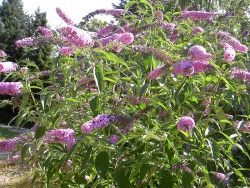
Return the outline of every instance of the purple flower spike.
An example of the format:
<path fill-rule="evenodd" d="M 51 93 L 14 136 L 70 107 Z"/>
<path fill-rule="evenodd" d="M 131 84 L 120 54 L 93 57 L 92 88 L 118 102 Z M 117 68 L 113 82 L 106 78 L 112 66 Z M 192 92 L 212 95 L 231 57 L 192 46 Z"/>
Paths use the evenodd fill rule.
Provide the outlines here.
<path fill-rule="evenodd" d="M 185 19 L 189 19 L 188 18 L 192 20 L 205 20 L 213 18 L 216 14 L 211 12 L 194 11 L 189 11 L 186 9 L 182 11 L 182 14 Z"/>
<path fill-rule="evenodd" d="M 23 89 L 23 84 L 20 82 L 0 82 L 0 94 L 5 94 L 13 96 L 15 96 L 21 93 Z"/>
<path fill-rule="evenodd" d="M 7 140 L 0 142 L 0 152 L 5 151 L 13 151 L 16 146 L 18 143 L 20 139 L 21 138 L 16 137 L 15 138 L 8 140 Z"/>
<path fill-rule="evenodd" d="M 207 60 L 212 57 L 212 54 L 206 52 L 206 49 L 204 47 L 197 45 L 193 46 L 189 49 L 188 55 L 190 59 L 195 60 Z"/>
<path fill-rule="evenodd" d="M 65 143 L 67 144 L 67 148 L 69 149 L 76 143 L 75 136 L 75 131 L 71 129 L 58 129 L 54 130 L 51 130 L 44 135 L 43 139 L 49 143 Z"/>
<path fill-rule="evenodd" d="M 6 73 L 16 71 L 16 70 L 18 66 L 16 63 L 12 62 L 0 62 L 0 72 Z"/>
<path fill-rule="evenodd" d="M 183 116 L 179 121 L 177 125 L 178 130 L 181 131 L 189 131 L 193 129 L 195 125 L 195 124 L 194 120 L 190 117 L 186 116 Z"/>
<path fill-rule="evenodd" d="M 229 178 L 230 177 L 227 177 L 224 173 L 220 173 L 218 172 L 216 174 L 215 172 L 215 176 L 220 180 L 224 180 L 222 181 L 226 184 L 228 184 Z"/>

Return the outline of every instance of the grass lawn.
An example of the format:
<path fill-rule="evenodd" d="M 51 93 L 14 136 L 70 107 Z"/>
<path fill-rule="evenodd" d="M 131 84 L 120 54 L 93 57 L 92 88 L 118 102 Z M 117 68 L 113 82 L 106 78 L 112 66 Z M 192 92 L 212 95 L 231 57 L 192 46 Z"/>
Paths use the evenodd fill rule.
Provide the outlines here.
<path fill-rule="evenodd" d="M 10 139 L 14 137 L 19 135 L 21 133 L 19 133 L 15 131 L 9 130 L 8 128 L 2 127 L 0 125 L 0 141 L 7 139 Z"/>

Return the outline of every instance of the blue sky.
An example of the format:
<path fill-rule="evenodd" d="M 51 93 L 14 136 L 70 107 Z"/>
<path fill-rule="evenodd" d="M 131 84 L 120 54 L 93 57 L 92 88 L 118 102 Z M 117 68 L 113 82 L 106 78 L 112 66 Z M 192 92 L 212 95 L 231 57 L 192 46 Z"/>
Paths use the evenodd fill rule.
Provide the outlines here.
<path fill-rule="evenodd" d="M 83 17 L 89 13 L 98 9 L 107 8 L 112 8 L 112 3 L 119 4 L 120 0 L 23 0 L 23 7 L 25 12 L 26 10 L 28 14 L 32 14 L 38 7 L 39 6 L 41 10 L 42 11 L 46 11 L 47 13 L 47 18 L 51 27 L 54 29 L 55 27 L 65 25 L 64 21 L 57 15 L 56 11 L 56 7 L 58 7 L 62 9 L 62 10 L 66 15 L 77 23 L 79 23 Z M 96 16 L 96 18 L 101 19 L 108 20 L 112 19 L 112 17 L 103 15 L 101 16 Z"/>

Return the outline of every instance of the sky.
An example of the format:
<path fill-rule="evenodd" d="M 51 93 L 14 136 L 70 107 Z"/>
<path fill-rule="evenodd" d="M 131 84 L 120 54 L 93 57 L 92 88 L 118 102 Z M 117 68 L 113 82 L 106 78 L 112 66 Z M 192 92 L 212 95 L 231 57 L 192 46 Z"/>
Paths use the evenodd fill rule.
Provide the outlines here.
<path fill-rule="evenodd" d="M 119 4 L 120 0 L 22 0 L 23 4 L 23 10 L 29 14 L 33 14 L 38 7 L 40 7 L 42 13 L 43 12 L 47 12 L 47 17 L 49 24 L 50 25 L 52 29 L 54 29 L 63 25 L 66 25 L 64 21 L 58 16 L 56 12 L 56 8 L 58 7 L 71 19 L 76 23 L 78 23 L 83 19 L 81 18 L 85 16 L 89 13 L 98 9 L 104 9 L 102 8 L 111 9 L 112 7 L 112 3 L 117 4 Z M 98 15 L 100 16 L 95 16 L 95 18 L 102 19 L 108 21 L 112 19 L 112 16 L 102 15 Z"/>

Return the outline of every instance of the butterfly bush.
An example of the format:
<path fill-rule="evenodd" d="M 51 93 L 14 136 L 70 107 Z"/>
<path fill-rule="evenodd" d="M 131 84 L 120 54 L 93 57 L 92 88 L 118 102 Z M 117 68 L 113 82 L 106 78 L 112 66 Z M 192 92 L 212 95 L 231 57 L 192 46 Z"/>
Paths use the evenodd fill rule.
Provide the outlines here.
<path fill-rule="evenodd" d="M 20 111 L 16 117 L 16 124 L 23 126 L 27 122 L 35 124 L 28 132 L 17 137 L 0 142 L 0 151 L 10 151 L 25 147 L 22 151 L 22 157 L 39 175 L 32 176 L 32 184 L 58 187 L 66 185 L 72 187 L 84 186 L 115 187 L 226 187 L 249 187 L 247 171 L 249 158 L 247 151 L 249 143 L 248 136 L 250 131 L 248 118 L 249 110 L 248 100 L 250 74 L 244 64 L 250 60 L 247 53 L 249 44 L 247 36 L 248 26 L 243 26 L 239 29 L 238 24 L 228 25 L 234 17 L 231 13 L 224 14 L 204 11 L 203 5 L 197 4 L 195 10 L 183 9 L 181 2 L 156 0 L 128 2 L 125 9 L 98 9 L 86 15 L 77 26 L 59 7 L 55 10 L 67 26 L 60 26 L 54 31 L 41 26 L 37 28 L 42 34 L 38 36 L 24 38 L 16 41 L 16 46 L 22 48 L 28 47 L 25 51 L 36 49 L 44 45 L 54 45 L 56 57 L 52 57 L 54 63 L 50 70 L 38 70 L 34 63 L 26 59 L 15 64 L 7 61 L 4 52 L 0 51 L 1 62 L 0 69 L 3 78 L 0 83 L 0 94 L 12 98 L 7 102 L 1 99 L 0 106 L 11 104 Z M 93 16 L 102 14 L 115 16 L 116 21 L 108 23 L 103 27 L 96 26 L 95 31 L 88 31 L 88 22 Z M 236 34 L 230 34 L 228 28 Z"/>
<path fill-rule="evenodd" d="M 0 144 L 0 150 L 1 152 L 8 151 L 13 151 L 15 147 L 16 147 L 20 140 L 20 138 L 16 137 L 13 138 L 8 140 L 1 141 Z"/>
<path fill-rule="evenodd" d="M 249 72 L 238 67 L 233 67 L 232 70 L 229 71 L 229 76 L 234 79 L 242 80 L 243 81 L 248 81 L 246 82 L 250 83 L 250 74 Z"/>
<path fill-rule="evenodd" d="M 188 131 L 192 130 L 195 126 L 195 122 L 194 122 L 193 118 L 186 116 L 182 116 L 184 117 L 181 117 L 177 124 L 177 127 L 179 131 Z"/>
<path fill-rule="evenodd" d="M 198 26 L 198 27 L 193 28 L 193 34 L 196 35 L 199 33 L 201 33 L 205 30 L 204 29 Z"/>
<path fill-rule="evenodd" d="M 62 8 L 57 7 L 56 10 L 56 12 L 60 18 L 64 21 L 66 22 L 64 23 L 67 23 L 69 25 L 74 25 L 74 24 L 73 20 L 68 17 L 61 9 Z"/>
<path fill-rule="evenodd" d="M 32 46 L 35 44 L 33 42 L 34 38 L 30 37 L 26 37 L 28 38 L 21 39 L 16 41 L 15 43 L 17 47 L 21 47 Z"/>
<path fill-rule="evenodd" d="M 75 138 L 75 131 L 73 129 L 69 129 L 70 128 L 66 129 L 61 129 L 51 130 L 46 133 L 43 137 L 43 139 L 45 142 L 52 143 L 58 143 L 65 144 L 67 145 L 67 149 L 69 149 L 77 142 Z"/>
<path fill-rule="evenodd" d="M 196 45 L 194 46 L 193 46 L 189 49 L 188 54 L 189 58 L 193 60 L 207 60 L 211 58 L 212 56 L 212 54 L 206 52 L 206 49 L 202 46 Z"/>
<path fill-rule="evenodd" d="M 16 71 L 18 66 L 17 63 L 6 61 L 8 62 L 0 62 L 0 72 L 6 73 Z"/>
<path fill-rule="evenodd" d="M 194 11 L 189 11 L 186 9 L 185 8 L 182 12 L 182 16 L 186 19 L 197 20 L 203 20 L 212 19 L 216 14 L 217 13 L 210 12 Z"/>
<path fill-rule="evenodd" d="M 18 94 L 22 93 L 23 89 L 23 85 L 22 82 L 0 82 L 0 94 L 4 95 L 4 94 L 13 96 L 20 95 Z"/>
<path fill-rule="evenodd" d="M 46 36 L 53 36 L 53 34 L 51 30 L 42 26 L 38 26 L 38 30 L 40 30 L 43 35 Z"/>
<path fill-rule="evenodd" d="M 165 23 L 164 21 L 163 26 L 163 27 L 170 31 L 173 31 L 175 27 L 175 24 L 173 23 Z"/>
<path fill-rule="evenodd" d="M 0 57 L 5 57 L 7 54 L 2 50 L 0 50 Z"/>
<path fill-rule="evenodd" d="M 148 74 L 148 79 L 152 80 L 158 78 L 156 77 L 161 77 L 165 75 L 166 73 L 166 69 L 167 69 L 166 65 L 162 65 L 158 67 L 152 71 Z"/>
<path fill-rule="evenodd" d="M 219 180 L 221 180 L 226 184 L 228 184 L 229 178 L 230 177 L 227 177 L 224 173 L 216 172 L 215 175 Z"/>
<path fill-rule="evenodd" d="M 108 24 L 108 25 L 101 29 L 97 31 L 97 36 L 100 37 L 104 37 L 108 35 L 111 31 L 114 26 L 114 24 Z"/>
<path fill-rule="evenodd" d="M 186 60 L 181 60 L 183 61 L 176 62 L 173 66 L 173 68 L 172 73 L 176 75 L 181 74 L 185 76 L 189 76 L 193 74 L 194 72 L 194 67 L 190 61 Z"/>
<path fill-rule="evenodd" d="M 228 32 L 220 31 L 217 33 L 218 38 L 222 41 L 220 42 L 225 42 L 229 44 L 229 45 L 233 47 L 234 50 L 242 53 L 246 53 L 248 52 L 248 48 L 247 46 L 243 44 L 237 39 L 232 35 Z"/>
<path fill-rule="evenodd" d="M 59 32 L 61 32 L 62 36 L 66 38 L 66 39 L 77 47 L 80 48 L 88 47 L 93 45 L 94 43 L 94 42 L 91 36 L 85 31 L 77 28 L 73 26 L 68 26 L 70 25 L 66 26 L 65 26 L 58 28 Z"/>

